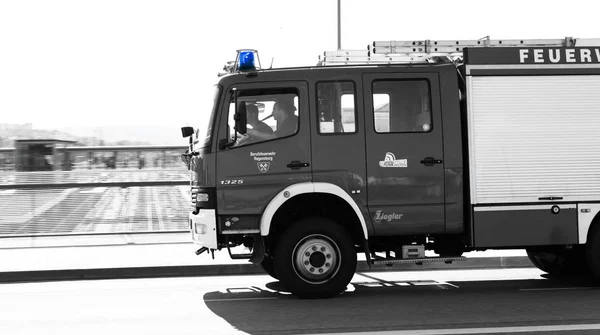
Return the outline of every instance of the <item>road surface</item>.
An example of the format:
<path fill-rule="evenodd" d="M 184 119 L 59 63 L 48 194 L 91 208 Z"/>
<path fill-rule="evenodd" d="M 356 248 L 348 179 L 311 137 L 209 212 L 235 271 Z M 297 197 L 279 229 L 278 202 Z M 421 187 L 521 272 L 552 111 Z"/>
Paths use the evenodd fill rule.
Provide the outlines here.
<path fill-rule="evenodd" d="M 278 282 L 270 277 L 261 275 L 243 276 L 110 280 L 9 284 L 0 285 L 0 334 L 146 334 L 305 334 L 328 333 L 395 334 L 477 334 L 484 333 L 505 334 L 509 333 L 530 334 L 600 334 L 600 289 L 586 278 L 548 279 L 538 269 L 508 269 L 504 270 L 463 270 L 392 272 L 356 274 L 347 292 L 337 298 L 324 300 L 300 300 L 282 291 Z"/>

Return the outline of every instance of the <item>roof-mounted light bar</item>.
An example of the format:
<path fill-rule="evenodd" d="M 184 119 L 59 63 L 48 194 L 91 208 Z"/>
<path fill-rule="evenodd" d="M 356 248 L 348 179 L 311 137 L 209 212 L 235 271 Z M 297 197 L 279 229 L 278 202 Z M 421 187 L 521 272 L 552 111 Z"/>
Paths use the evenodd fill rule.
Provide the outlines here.
<path fill-rule="evenodd" d="M 241 49 L 237 51 L 236 61 L 227 62 L 224 67 L 222 72 L 219 73 L 219 76 L 232 73 L 253 73 L 261 69 L 259 56 L 258 55 L 258 51 L 253 49 Z"/>

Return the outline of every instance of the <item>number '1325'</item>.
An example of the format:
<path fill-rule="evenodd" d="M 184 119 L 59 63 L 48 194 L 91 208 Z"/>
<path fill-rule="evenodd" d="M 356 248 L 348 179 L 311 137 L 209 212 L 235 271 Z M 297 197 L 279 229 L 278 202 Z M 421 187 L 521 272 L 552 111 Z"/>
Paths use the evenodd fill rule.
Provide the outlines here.
<path fill-rule="evenodd" d="M 223 180 L 222 182 L 221 180 L 221 185 L 237 185 L 242 184 L 245 182 L 242 180 Z"/>

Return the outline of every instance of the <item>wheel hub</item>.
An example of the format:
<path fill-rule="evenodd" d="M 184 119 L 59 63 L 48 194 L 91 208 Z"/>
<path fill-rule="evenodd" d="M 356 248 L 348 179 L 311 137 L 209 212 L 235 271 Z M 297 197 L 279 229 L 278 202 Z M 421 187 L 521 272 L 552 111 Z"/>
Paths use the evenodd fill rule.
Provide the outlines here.
<path fill-rule="evenodd" d="M 309 261 L 311 266 L 319 268 L 323 267 L 324 263 L 325 265 L 326 255 L 319 251 L 314 253 L 310 256 L 310 257 Z"/>
<path fill-rule="evenodd" d="M 322 235 L 312 235 L 307 237 L 298 243 L 295 249 L 294 256 L 294 269 L 301 278 L 307 282 L 316 284 L 325 282 L 338 272 L 339 266 L 339 249 L 335 243 L 327 237 Z"/>

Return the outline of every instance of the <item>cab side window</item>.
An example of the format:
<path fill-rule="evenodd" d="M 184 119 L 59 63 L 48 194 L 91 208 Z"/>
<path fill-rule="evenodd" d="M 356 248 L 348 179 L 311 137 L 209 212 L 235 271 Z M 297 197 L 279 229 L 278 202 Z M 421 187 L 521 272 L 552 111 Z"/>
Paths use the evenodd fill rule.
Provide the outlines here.
<path fill-rule="evenodd" d="M 432 130 L 431 97 L 428 80 L 380 80 L 373 82 L 372 86 L 373 98 L 374 122 L 376 132 L 381 133 L 416 132 L 428 132 Z"/>
<path fill-rule="evenodd" d="M 243 135 L 238 134 L 236 143 L 232 146 L 238 147 L 295 135 L 297 133 L 299 124 L 298 113 L 298 91 L 294 88 L 263 89 L 243 90 L 238 92 L 237 104 L 246 103 L 247 119 L 247 134 Z M 235 103 L 232 96 L 228 113 L 228 133 L 231 141 L 235 138 L 234 122 L 235 107 Z"/>
<path fill-rule="evenodd" d="M 333 134 L 356 133 L 356 128 L 355 91 L 355 86 L 353 82 L 347 81 L 338 81 L 336 82 L 321 82 L 317 83 L 318 115 L 318 128 L 319 134 Z"/>

